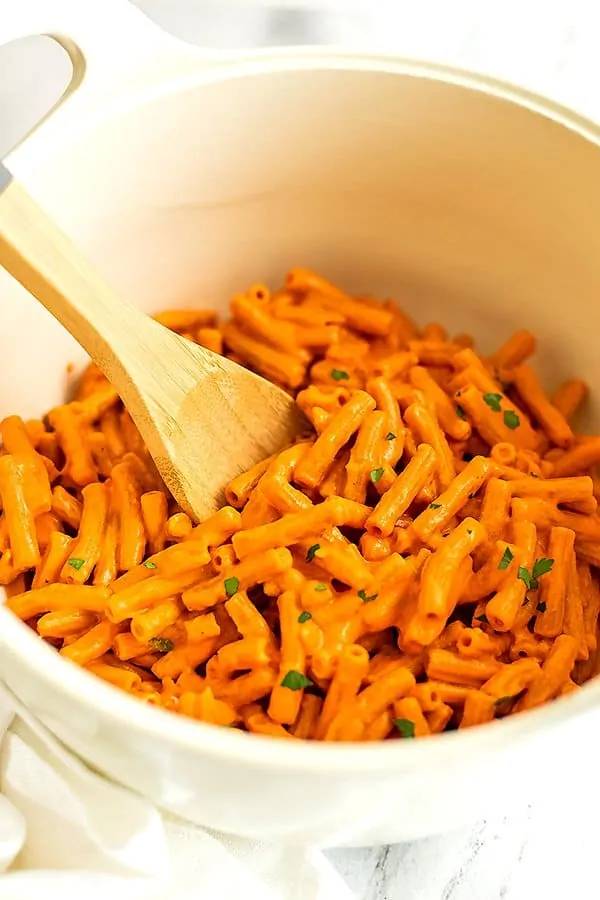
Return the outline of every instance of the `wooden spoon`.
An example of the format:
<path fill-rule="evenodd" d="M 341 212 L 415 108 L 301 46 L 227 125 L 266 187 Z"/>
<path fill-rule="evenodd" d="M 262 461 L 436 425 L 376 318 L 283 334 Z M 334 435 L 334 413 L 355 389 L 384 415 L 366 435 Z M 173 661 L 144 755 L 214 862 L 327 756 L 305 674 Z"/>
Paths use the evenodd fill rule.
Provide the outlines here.
<path fill-rule="evenodd" d="M 307 427 L 305 418 L 293 400 L 285 392 L 233 362 L 176 335 L 129 304 L 108 287 L 54 222 L 0 164 L 0 264 L 60 321 L 91 356 L 118 391 L 135 422 L 169 490 L 181 506 L 200 520 L 223 502 L 225 485 L 235 476 L 289 444 Z"/>

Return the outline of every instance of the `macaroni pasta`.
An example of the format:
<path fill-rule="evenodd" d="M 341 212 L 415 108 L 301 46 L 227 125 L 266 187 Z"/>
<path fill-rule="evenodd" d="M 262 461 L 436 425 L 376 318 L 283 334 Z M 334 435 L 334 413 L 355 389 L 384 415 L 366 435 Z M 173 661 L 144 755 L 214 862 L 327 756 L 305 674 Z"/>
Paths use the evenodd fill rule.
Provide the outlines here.
<path fill-rule="evenodd" d="M 13 415 L 0 422 L 0 583 L 6 587 L 8 607 L 66 659 L 142 701 L 209 723 L 291 740 L 366 741 L 420 737 L 481 724 L 562 696 L 599 672 L 600 438 L 580 435 L 571 420 L 588 395 L 585 383 L 571 379 L 548 396 L 530 365 L 536 339 L 521 329 L 491 356 L 479 356 L 468 336 L 450 337 L 437 322 L 418 328 L 395 302 L 350 296 L 312 271 L 294 268 L 278 292 L 258 284 L 232 298 L 230 320 L 220 325 L 212 312 L 174 309 L 156 318 L 183 336 L 243 363 L 294 394 L 313 431 L 230 482 L 226 507 L 196 526 L 169 495 L 120 399 L 93 363 L 83 375 L 76 398 L 51 410 L 42 421 L 24 421 Z"/>

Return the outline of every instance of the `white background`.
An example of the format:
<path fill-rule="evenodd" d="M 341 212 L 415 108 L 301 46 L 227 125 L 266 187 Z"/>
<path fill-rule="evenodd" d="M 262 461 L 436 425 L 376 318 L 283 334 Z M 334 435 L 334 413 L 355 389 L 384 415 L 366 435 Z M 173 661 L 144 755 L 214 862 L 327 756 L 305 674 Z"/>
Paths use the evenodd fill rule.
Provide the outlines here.
<path fill-rule="evenodd" d="M 459 833 L 392 848 L 333 851 L 328 855 L 361 900 L 536 900 L 599 895 L 595 815 L 598 805 L 595 786 L 573 790 L 573 773 L 561 773 L 560 785 L 535 802 L 525 798 L 519 808 L 509 810 L 497 821 L 477 823 Z M 371 27 L 370 39 L 406 55 L 422 56 L 492 73 L 549 95 L 600 121 L 600 12 L 598 0 L 423 0 L 386 2 L 385 16 Z M 34 39 L 0 49 L 0 156 L 7 152 L 60 93 L 69 71 L 56 48 Z M 256 4 L 245 0 L 224 34 L 233 45 L 247 38 L 290 41 L 307 36 L 356 42 L 365 35 L 359 15 L 361 2 L 346 3 L 354 12 L 341 27 L 330 11 L 343 5 L 340 1 L 321 4 L 313 0 L 312 7 L 323 7 L 317 20 L 299 16 L 257 12 Z M 204 0 L 137 0 L 137 5 L 178 37 L 201 44 L 209 39 L 200 14 Z M 0 0 L 0 36 L 2 20 L 19 0 Z M 235 4 L 221 2 L 221 13 Z"/>

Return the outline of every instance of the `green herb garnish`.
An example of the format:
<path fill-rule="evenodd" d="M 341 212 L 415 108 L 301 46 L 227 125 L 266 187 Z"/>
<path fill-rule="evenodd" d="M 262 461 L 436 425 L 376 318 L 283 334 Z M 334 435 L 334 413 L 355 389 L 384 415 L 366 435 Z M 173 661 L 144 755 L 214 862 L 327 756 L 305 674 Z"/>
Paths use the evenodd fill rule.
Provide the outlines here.
<path fill-rule="evenodd" d="M 398 730 L 403 738 L 415 738 L 415 724 L 411 720 L 403 718 L 396 718 L 392 720 L 394 725 Z"/>
<path fill-rule="evenodd" d="M 518 574 L 518 578 L 524 582 L 528 590 L 537 589 L 539 585 L 539 578 L 551 571 L 554 564 L 554 559 L 550 558 L 542 558 L 535 561 L 531 574 L 525 567 L 519 567 Z"/>
<path fill-rule="evenodd" d="M 174 646 L 173 641 L 167 638 L 160 637 L 156 637 L 150 639 L 148 643 L 149 647 L 153 650 L 157 652 L 163 653 L 167 653 L 173 650 Z"/>
<path fill-rule="evenodd" d="M 456 408 L 456 412 L 459 418 L 465 420 L 466 420 L 466 414 L 462 406 L 457 404 Z"/>
<path fill-rule="evenodd" d="M 513 560 L 514 556 L 510 548 L 507 546 L 504 552 L 503 556 L 498 565 L 498 570 L 503 570 L 507 569 L 510 564 Z"/>
<path fill-rule="evenodd" d="M 441 504 L 433 502 L 431 503 L 430 503 L 428 508 L 431 509 L 437 509 L 441 508 Z"/>
<path fill-rule="evenodd" d="M 554 564 L 554 558 L 542 558 L 535 561 L 532 573 L 534 579 L 536 580 L 545 574 L 549 573 L 552 569 Z"/>
<path fill-rule="evenodd" d="M 300 690 L 312 685 L 314 683 L 303 674 L 294 670 L 289 670 L 281 681 L 281 686 L 295 691 Z"/>
<path fill-rule="evenodd" d="M 323 583 L 317 583 L 314 588 L 315 591 L 317 591 L 321 592 L 327 590 L 327 586 Z"/>
<path fill-rule="evenodd" d="M 332 378 L 336 381 L 349 380 L 349 374 L 344 370 L 333 368 L 330 373 Z"/>
<path fill-rule="evenodd" d="M 502 394 L 491 393 L 487 393 L 483 395 L 484 402 L 495 412 L 501 412 L 501 402 L 503 398 Z"/>
<path fill-rule="evenodd" d="M 239 588 L 239 579 L 236 577 L 229 577 L 224 580 L 224 587 L 227 597 L 232 597 L 238 592 Z"/>
<path fill-rule="evenodd" d="M 517 576 L 526 586 L 527 590 L 530 590 L 532 587 L 532 578 L 531 574 L 527 568 L 523 567 L 519 567 Z"/>
<path fill-rule="evenodd" d="M 317 552 L 320 548 L 320 544 L 317 543 L 309 547 L 306 554 L 306 562 L 312 562 L 315 558 Z"/>
<path fill-rule="evenodd" d="M 519 427 L 520 423 L 519 417 L 515 411 L 511 410 L 506 410 L 503 417 L 504 423 L 509 429 L 514 430 Z"/>
<path fill-rule="evenodd" d="M 312 614 L 310 612 L 306 611 L 302 611 L 298 617 L 298 623 L 302 624 L 312 618 Z"/>
<path fill-rule="evenodd" d="M 357 592 L 360 599 L 365 603 L 371 602 L 377 598 L 378 594 L 376 593 L 372 595 L 368 596 L 366 593 L 365 589 L 361 589 Z"/>
<path fill-rule="evenodd" d="M 67 560 L 67 564 L 73 568 L 77 571 L 81 569 L 85 562 L 85 560 L 80 558 L 71 558 Z"/>
<path fill-rule="evenodd" d="M 372 470 L 371 469 L 370 476 L 371 481 L 375 484 L 379 482 L 382 477 L 384 473 L 384 469 L 380 467 Z"/>
<path fill-rule="evenodd" d="M 157 565 L 151 560 L 146 560 L 142 565 L 148 569 L 153 570 L 157 569 Z"/>
<path fill-rule="evenodd" d="M 394 433 L 390 432 L 389 431 L 385 438 L 388 441 L 396 439 L 397 436 Z"/>
<path fill-rule="evenodd" d="M 488 621 L 485 613 L 482 614 L 474 617 L 476 621 L 479 621 L 483 623 L 487 623 Z"/>

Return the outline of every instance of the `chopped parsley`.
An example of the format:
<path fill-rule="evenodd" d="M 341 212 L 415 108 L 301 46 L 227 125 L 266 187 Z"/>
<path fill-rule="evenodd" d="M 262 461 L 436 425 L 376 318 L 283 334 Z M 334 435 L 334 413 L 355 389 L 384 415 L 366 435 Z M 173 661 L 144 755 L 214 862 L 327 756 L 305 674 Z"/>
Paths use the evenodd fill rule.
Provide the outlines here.
<path fill-rule="evenodd" d="M 533 578 L 536 580 L 543 575 L 548 573 L 552 570 L 554 563 L 554 558 L 542 558 L 537 560 L 536 561 L 532 570 Z"/>
<path fill-rule="evenodd" d="M 298 623 L 302 624 L 307 621 L 311 619 L 312 617 L 311 613 L 307 611 L 302 611 L 298 617 Z"/>
<path fill-rule="evenodd" d="M 510 548 L 507 546 L 501 559 L 498 565 L 498 570 L 503 570 L 507 569 L 510 564 L 513 560 L 514 556 Z"/>
<path fill-rule="evenodd" d="M 224 587 L 227 597 L 232 597 L 238 592 L 239 588 L 239 579 L 236 577 L 229 577 L 224 580 Z"/>
<path fill-rule="evenodd" d="M 397 436 L 394 433 L 390 432 L 389 431 L 385 438 L 388 441 L 396 439 Z"/>
<path fill-rule="evenodd" d="M 167 638 L 159 637 L 155 637 L 149 640 L 148 644 L 151 649 L 157 652 L 163 653 L 167 653 L 173 650 L 174 646 L 173 641 Z"/>
<path fill-rule="evenodd" d="M 460 405 L 456 405 L 456 413 L 460 419 L 466 420 L 466 414 L 462 406 Z"/>
<path fill-rule="evenodd" d="M 71 558 L 67 560 L 67 564 L 77 571 L 81 569 L 85 562 L 85 560 L 80 558 Z"/>
<path fill-rule="evenodd" d="M 501 402 L 503 398 L 502 394 L 492 393 L 487 393 L 482 396 L 484 401 L 492 411 L 497 412 L 501 412 Z"/>
<path fill-rule="evenodd" d="M 513 410 L 505 410 L 503 415 L 504 423 L 509 429 L 514 430 L 519 427 L 520 423 L 519 415 Z"/>
<path fill-rule="evenodd" d="M 317 591 L 321 592 L 327 590 L 327 586 L 323 583 L 317 583 L 314 588 L 315 591 Z"/>
<path fill-rule="evenodd" d="M 310 546 L 307 551 L 306 556 L 306 562 L 312 562 L 315 558 L 317 552 L 320 548 L 320 544 L 317 543 Z"/>
<path fill-rule="evenodd" d="M 151 560 L 146 560 L 143 564 L 144 567 L 151 570 L 157 569 L 157 565 Z"/>
<path fill-rule="evenodd" d="M 539 578 L 551 571 L 554 564 L 554 559 L 550 558 L 540 558 L 535 562 L 531 572 L 527 569 L 523 567 L 519 567 L 518 574 L 518 578 L 524 582 L 528 590 L 537 589 L 539 585 Z"/>
<path fill-rule="evenodd" d="M 371 469 L 370 476 L 371 481 L 375 484 L 379 482 L 382 477 L 384 473 L 384 469 L 380 467 L 372 470 Z"/>
<path fill-rule="evenodd" d="M 344 370 L 333 368 L 330 373 L 331 377 L 336 381 L 349 380 L 349 374 Z"/>
<path fill-rule="evenodd" d="M 525 585 L 528 591 L 532 588 L 532 576 L 528 569 L 524 567 L 519 567 L 517 576 Z"/>
<path fill-rule="evenodd" d="M 365 603 L 371 602 L 377 598 L 378 594 L 376 592 L 372 595 L 368 596 L 366 593 L 365 589 L 362 589 L 357 592 L 360 599 Z"/>
<path fill-rule="evenodd" d="M 430 503 L 428 508 L 431 509 L 437 509 L 441 508 L 441 504 L 433 502 L 431 503 Z"/>
<path fill-rule="evenodd" d="M 396 718 L 392 720 L 394 725 L 398 730 L 403 738 L 415 738 L 415 724 L 411 720 L 404 718 Z"/>
<path fill-rule="evenodd" d="M 295 691 L 303 689 L 312 685 L 314 683 L 303 674 L 294 670 L 289 670 L 281 681 L 281 686 L 289 689 Z"/>

